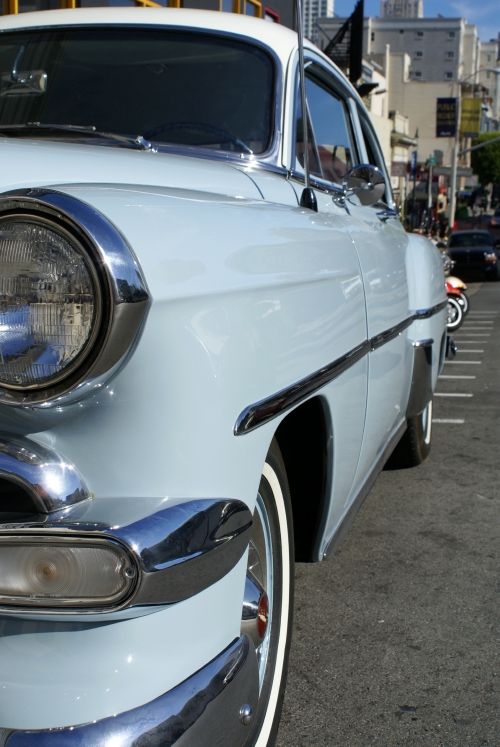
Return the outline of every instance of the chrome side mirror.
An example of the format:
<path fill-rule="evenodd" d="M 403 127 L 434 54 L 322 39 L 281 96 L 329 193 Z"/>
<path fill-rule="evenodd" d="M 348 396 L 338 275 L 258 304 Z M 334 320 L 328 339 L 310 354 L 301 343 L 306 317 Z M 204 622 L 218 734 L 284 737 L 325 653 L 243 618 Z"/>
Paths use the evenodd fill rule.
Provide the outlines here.
<path fill-rule="evenodd" d="M 383 173 L 377 167 L 367 164 L 362 164 L 353 168 L 345 174 L 342 187 L 342 192 L 339 196 L 335 196 L 333 200 L 337 205 L 343 207 L 347 199 L 352 196 L 357 195 L 362 206 L 369 206 L 379 201 L 382 197 L 386 187 Z"/>

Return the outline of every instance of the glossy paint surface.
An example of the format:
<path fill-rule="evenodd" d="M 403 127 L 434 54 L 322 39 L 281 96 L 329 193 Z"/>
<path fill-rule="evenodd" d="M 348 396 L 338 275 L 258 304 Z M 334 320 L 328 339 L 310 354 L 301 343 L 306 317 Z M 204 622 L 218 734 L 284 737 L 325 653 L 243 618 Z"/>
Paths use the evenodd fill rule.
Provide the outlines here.
<path fill-rule="evenodd" d="M 0 406 L 1 429 L 51 447 L 77 467 L 95 497 L 92 515 L 123 525 L 129 515 L 145 515 L 156 505 L 168 506 L 196 498 L 234 498 L 254 507 L 266 453 L 282 416 L 237 439 L 232 432 L 237 416 L 248 406 L 290 386 L 353 349 L 357 345 L 403 320 L 413 309 L 432 306 L 444 298 L 437 260 L 426 242 L 408 241 L 399 226 L 385 226 L 372 214 L 338 208 L 327 194 L 318 193 L 319 213 L 298 207 L 300 188 L 281 175 L 238 164 L 117 148 L 0 138 L 0 192 L 23 187 L 52 186 L 95 207 L 125 236 L 144 273 L 153 301 L 140 342 L 125 368 L 96 394 L 68 406 L 29 410 Z M 185 602 L 131 619 L 89 623 L 0 618 L 0 727 L 44 728 L 89 722 L 131 708 L 159 696 L 205 665 L 239 634 L 247 557 L 220 581 Z M 439 335 L 444 324 L 441 315 L 412 324 L 402 335 L 362 359 L 319 392 L 328 430 L 327 506 L 318 540 L 318 559 L 391 431 L 403 418 L 411 380 L 412 340 Z M 177 24 L 247 35 L 271 46 L 292 82 L 296 35 L 285 29 L 231 14 L 165 9 L 101 9 L 47 12 L 0 18 L 0 29 L 53 24 L 106 23 Z M 293 142 L 290 117 L 277 125 L 287 144 Z M 294 108 L 290 84 L 282 108 L 289 116 Z M 291 166 L 286 148 L 281 155 L 284 166 Z"/>

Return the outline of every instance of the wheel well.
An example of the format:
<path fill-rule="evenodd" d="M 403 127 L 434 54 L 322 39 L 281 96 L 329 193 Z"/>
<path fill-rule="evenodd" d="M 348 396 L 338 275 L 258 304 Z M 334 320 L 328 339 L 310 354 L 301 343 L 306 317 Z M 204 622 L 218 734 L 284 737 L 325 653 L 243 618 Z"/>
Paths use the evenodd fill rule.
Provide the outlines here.
<path fill-rule="evenodd" d="M 314 560 L 313 554 L 324 506 L 327 469 L 327 431 L 323 406 L 319 398 L 313 398 L 291 412 L 282 422 L 278 428 L 275 436 L 281 451 L 286 469 L 291 498 L 294 524 L 295 560 L 302 562 L 310 562 Z"/>

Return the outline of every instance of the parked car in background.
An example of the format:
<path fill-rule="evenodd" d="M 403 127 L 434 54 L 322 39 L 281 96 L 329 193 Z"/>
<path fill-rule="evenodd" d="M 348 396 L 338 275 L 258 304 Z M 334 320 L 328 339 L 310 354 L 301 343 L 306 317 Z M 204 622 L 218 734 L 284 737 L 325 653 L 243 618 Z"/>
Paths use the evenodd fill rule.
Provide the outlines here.
<path fill-rule="evenodd" d="M 498 251 L 495 247 L 494 239 L 488 230 L 454 231 L 449 240 L 447 252 L 455 263 L 454 271 L 458 276 L 467 278 L 473 277 L 485 279 L 500 280 L 500 260 Z"/>
<path fill-rule="evenodd" d="M 446 349 L 446 298 L 442 258 L 428 239 L 405 233 L 398 218 L 380 146 L 362 100 L 334 64 L 309 42 L 305 50 L 310 164 L 317 209 L 300 206 L 304 183 L 303 117 L 298 90 L 297 35 L 290 30 L 240 15 L 176 9 L 98 8 L 28 13 L 0 18 L 0 578 L 1 744 L 7 747 L 161 747 L 265 747 L 274 744 L 283 699 L 292 626 L 294 559 L 317 562 L 331 556 L 383 466 L 414 467 L 428 455 L 431 441 L 433 392 Z"/>

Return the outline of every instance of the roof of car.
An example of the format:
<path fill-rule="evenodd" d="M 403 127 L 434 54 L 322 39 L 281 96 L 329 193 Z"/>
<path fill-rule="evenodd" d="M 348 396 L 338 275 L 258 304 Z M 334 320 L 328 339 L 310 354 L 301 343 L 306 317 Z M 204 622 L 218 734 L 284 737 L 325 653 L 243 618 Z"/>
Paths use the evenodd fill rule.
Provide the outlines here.
<path fill-rule="evenodd" d="M 288 61 L 291 51 L 297 46 L 297 33 L 283 26 L 240 14 L 225 12 L 189 9 L 171 8 L 100 7 L 59 10 L 48 10 L 0 16 L 0 32 L 15 29 L 78 25 L 114 25 L 118 24 L 135 25 L 158 25 L 205 29 L 235 34 L 260 41 L 273 49 L 285 65 Z"/>

